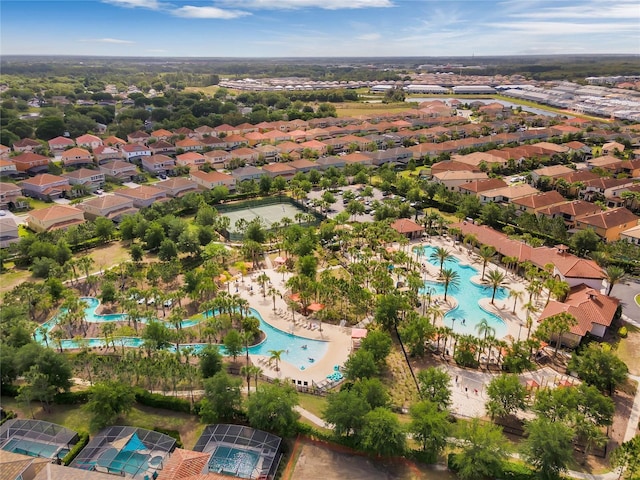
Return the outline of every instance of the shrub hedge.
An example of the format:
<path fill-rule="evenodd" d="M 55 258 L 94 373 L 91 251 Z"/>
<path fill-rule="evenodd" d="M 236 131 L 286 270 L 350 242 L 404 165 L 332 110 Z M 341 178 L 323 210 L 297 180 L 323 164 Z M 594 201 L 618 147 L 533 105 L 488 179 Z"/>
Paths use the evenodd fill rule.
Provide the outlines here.
<path fill-rule="evenodd" d="M 167 396 L 151 393 L 141 388 L 135 388 L 135 398 L 137 402 L 143 405 L 155 408 L 160 408 L 189 414 L 197 412 L 197 403 L 192 410 L 191 402 L 182 398 Z"/>
<path fill-rule="evenodd" d="M 82 449 L 86 446 L 89 441 L 89 434 L 86 432 L 79 432 L 78 434 L 79 438 L 78 442 L 74 446 L 69 452 L 62 460 L 62 463 L 67 466 L 72 462 Z"/>
<path fill-rule="evenodd" d="M 154 427 L 153 429 L 154 431 L 167 435 L 175 439 L 176 441 L 176 447 L 179 448 L 183 448 L 183 443 L 180 436 L 179 432 L 175 430 L 165 429 L 161 427 Z"/>

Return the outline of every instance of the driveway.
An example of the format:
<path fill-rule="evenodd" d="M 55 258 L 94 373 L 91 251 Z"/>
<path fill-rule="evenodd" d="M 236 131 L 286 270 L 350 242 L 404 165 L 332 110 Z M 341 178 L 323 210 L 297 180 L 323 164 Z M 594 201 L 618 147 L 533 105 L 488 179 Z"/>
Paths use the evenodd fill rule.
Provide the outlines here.
<path fill-rule="evenodd" d="M 340 213 L 345 210 L 346 206 L 343 202 L 343 196 L 339 193 L 333 193 L 337 201 L 329 207 L 332 210 L 327 213 L 327 217 L 333 219 Z M 311 201 L 320 199 L 325 191 L 323 190 L 313 190 L 306 196 Z M 372 215 L 363 213 L 352 219 L 359 222 L 371 222 L 374 220 Z M 372 201 L 375 200 L 382 201 L 384 198 L 381 191 L 375 187 L 373 190 L 373 196 L 368 200 Z M 354 185 L 342 187 L 339 189 L 343 192 L 349 190 L 358 196 L 358 186 Z"/>
<path fill-rule="evenodd" d="M 140 187 L 140 185 L 134 182 L 124 182 L 123 185 L 129 188 L 136 188 Z"/>
<path fill-rule="evenodd" d="M 623 307 L 623 314 L 626 318 L 624 319 L 637 326 L 640 327 L 640 307 L 635 302 L 635 296 L 640 293 L 640 282 L 633 280 L 627 280 L 626 282 L 614 285 L 611 295 L 620 299 Z"/>

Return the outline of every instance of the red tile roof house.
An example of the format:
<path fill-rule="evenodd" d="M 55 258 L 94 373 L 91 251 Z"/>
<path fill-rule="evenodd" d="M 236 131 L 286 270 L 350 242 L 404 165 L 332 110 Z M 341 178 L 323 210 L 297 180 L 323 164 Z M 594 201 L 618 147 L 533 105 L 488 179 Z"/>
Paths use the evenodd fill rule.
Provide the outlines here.
<path fill-rule="evenodd" d="M 14 208 L 18 200 L 18 198 L 22 196 L 22 190 L 20 186 L 15 184 L 11 183 L 0 182 L 0 208 L 4 209 L 8 208 L 10 209 Z"/>
<path fill-rule="evenodd" d="M 372 166 L 372 159 L 366 155 L 358 152 L 353 152 L 355 153 L 345 155 L 342 157 L 346 163 L 353 164 L 361 164 L 367 166 Z"/>
<path fill-rule="evenodd" d="M 510 203 L 516 199 L 540 193 L 537 189 L 527 184 L 521 184 L 517 185 L 512 185 L 482 192 L 479 196 L 481 203 Z"/>
<path fill-rule="evenodd" d="M 42 155 L 30 152 L 26 152 L 12 158 L 11 160 L 15 165 L 18 172 L 24 172 L 34 174 L 34 173 L 47 171 L 51 159 Z"/>
<path fill-rule="evenodd" d="M 11 217 L 4 217 L 0 219 L 0 248 L 8 248 L 11 244 L 20 242 L 19 229 L 17 222 Z"/>
<path fill-rule="evenodd" d="M 9 159 L 11 152 L 11 148 L 8 147 L 4 145 L 0 144 L 0 159 L 7 160 Z"/>
<path fill-rule="evenodd" d="M 150 148 L 142 145 L 134 144 L 129 144 L 121 146 L 121 155 L 125 160 L 130 161 L 134 159 L 138 159 L 145 156 L 151 156 L 152 152 L 151 152 Z"/>
<path fill-rule="evenodd" d="M 206 125 L 196 128 L 193 132 L 197 134 L 197 138 L 202 139 L 209 136 L 217 136 L 217 134 L 214 128 L 207 125 Z"/>
<path fill-rule="evenodd" d="M 529 261 L 541 270 L 550 263 L 554 265 L 554 275 L 567 282 L 571 287 L 584 283 L 595 289 L 602 289 L 605 276 L 602 269 L 593 261 L 580 258 L 566 252 L 566 247 L 562 246 L 551 248 L 546 246 L 533 248 L 523 242 L 511 239 L 506 235 L 485 225 L 477 225 L 473 223 L 464 221 L 450 226 L 459 230 L 462 236 L 469 234 L 475 235 L 480 244 L 493 246 L 501 257 L 508 256 L 517 258 L 518 262 Z"/>
<path fill-rule="evenodd" d="M 315 162 L 305 159 L 298 159 L 300 160 L 295 160 L 291 162 L 287 163 L 287 166 L 293 167 L 299 172 L 307 173 L 312 170 L 320 170 L 320 165 Z"/>
<path fill-rule="evenodd" d="M 99 137 L 90 134 L 86 134 L 76 138 L 75 142 L 78 147 L 84 148 L 95 149 L 95 148 L 103 145 L 103 141 Z"/>
<path fill-rule="evenodd" d="M 231 171 L 231 175 L 235 178 L 237 183 L 248 180 L 258 180 L 265 175 L 264 171 L 254 166 L 246 166 L 244 167 L 238 168 Z"/>
<path fill-rule="evenodd" d="M 112 177 L 118 180 L 125 181 L 130 181 L 139 174 L 137 167 L 133 164 L 119 160 L 114 160 L 100 165 L 100 171 L 108 177 Z"/>
<path fill-rule="evenodd" d="M 25 138 L 13 143 L 13 150 L 16 152 L 34 152 L 39 150 L 43 148 L 43 145 L 39 142 L 33 139 Z"/>
<path fill-rule="evenodd" d="M 115 136 L 110 136 L 105 139 L 103 143 L 104 145 L 118 147 L 127 143 L 126 141 Z"/>
<path fill-rule="evenodd" d="M 278 149 L 272 145 L 259 145 L 254 149 L 259 152 L 260 157 L 263 161 L 268 162 L 274 161 L 277 157 L 278 153 Z"/>
<path fill-rule="evenodd" d="M 154 184 L 155 187 L 163 190 L 171 197 L 181 197 L 191 192 L 198 192 L 198 185 L 194 182 L 188 179 L 181 177 L 174 177 Z"/>
<path fill-rule="evenodd" d="M 201 141 L 205 149 L 222 149 L 226 148 L 226 144 L 224 140 L 213 136 L 208 137 L 204 137 Z"/>
<path fill-rule="evenodd" d="M 259 157 L 259 151 L 249 148 L 244 147 L 233 150 L 230 152 L 232 159 L 237 159 L 243 161 L 248 164 L 254 164 L 258 161 Z"/>
<path fill-rule="evenodd" d="M 62 152 L 68 148 L 75 146 L 75 141 L 69 138 L 61 136 L 58 136 L 48 141 L 49 148 L 53 154 L 54 153 Z"/>
<path fill-rule="evenodd" d="M 233 158 L 231 153 L 224 150 L 213 150 L 204 154 L 205 161 L 211 164 L 215 168 L 219 169 L 228 167 L 230 162 Z"/>
<path fill-rule="evenodd" d="M 320 170 L 327 170 L 332 167 L 340 169 L 340 168 L 344 168 L 347 162 L 345 159 L 345 156 L 324 156 L 319 158 L 315 162 Z"/>
<path fill-rule="evenodd" d="M 181 127 L 175 130 L 174 131 L 174 135 L 182 136 L 185 138 L 197 138 L 198 134 L 193 130 L 186 127 Z"/>
<path fill-rule="evenodd" d="M 188 167 L 192 170 L 195 169 L 199 169 L 205 164 L 207 160 L 205 156 L 200 153 L 196 152 L 187 152 L 176 156 L 176 166 Z"/>
<path fill-rule="evenodd" d="M 152 131 L 150 135 L 152 139 L 153 138 L 157 140 L 168 140 L 175 135 L 172 132 L 165 129 L 157 129 L 159 130 Z"/>
<path fill-rule="evenodd" d="M 488 175 L 483 172 L 473 172 L 469 170 L 455 170 L 453 171 L 446 171 L 433 173 L 433 180 L 437 183 L 444 185 L 447 190 L 458 191 L 458 187 L 473 180 L 487 179 Z"/>
<path fill-rule="evenodd" d="M 146 157 L 143 157 L 142 162 L 142 168 L 148 172 L 155 175 L 164 174 L 174 170 L 176 164 L 176 160 L 168 156 L 159 154 Z"/>
<path fill-rule="evenodd" d="M 613 156 L 608 155 L 606 156 L 597 157 L 587 160 L 587 165 L 590 170 L 597 167 L 601 168 L 615 174 L 622 171 L 623 160 Z"/>
<path fill-rule="evenodd" d="M 608 243 L 620 240 L 620 234 L 624 231 L 636 226 L 639 224 L 640 218 L 624 207 L 619 207 L 601 212 L 578 219 L 576 223 L 576 229 L 583 230 L 589 228 L 593 229 L 598 235 Z"/>
<path fill-rule="evenodd" d="M 575 228 L 576 220 L 585 216 L 597 213 L 603 210 L 597 205 L 592 203 L 579 200 L 568 202 L 541 209 L 538 213 L 552 219 L 559 217 L 563 218 L 565 225 L 569 228 Z"/>
<path fill-rule="evenodd" d="M 199 185 L 201 188 L 210 190 L 218 186 L 225 186 L 231 191 L 235 190 L 236 184 L 236 180 L 233 176 L 219 172 L 210 172 L 196 171 L 190 173 L 190 179 Z"/>
<path fill-rule="evenodd" d="M 61 153 L 61 158 L 62 162 L 65 167 L 79 165 L 93 164 L 93 157 L 91 153 L 87 150 L 78 147 L 74 147 Z"/>
<path fill-rule="evenodd" d="M 236 134 L 232 134 L 234 135 L 229 135 L 224 138 L 227 148 L 232 149 L 238 148 L 244 146 L 248 144 L 248 140 L 242 135 Z"/>
<path fill-rule="evenodd" d="M 129 143 L 141 145 L 146 146 L 148 141 L 152 137 L 147 132 L 141 131 L 136 131 L 127 135 L 127 140 Z"/>
<path fill-rule="evenodd" d="M 124 216 L 134 214 L 139 210 L 133 206 L 133 200 L 123 196 L 111 194 L 107 194 L 87 200 L 77 205 L 84 213 L 86 219 L 90 220 L 94 220 L 99 217 L 104 217 L 117 222 L 121 221 Z"/>
<path fill-rule="evenodd" d="M 554 165 L 540 168 L 532 171 L 531 174 L 532 183 L 535 184 L 543 177 L 547 177 L 552 178 L 557 177 L 561 175 L 574 173 L 576 171 L 564 165 Z"/>
<path fill-rule="evenodd" d="M 48 208 L 31 211 L 27 217 L 27 224 L 30 229 L 36 232 L 42 232 L 69 228 L 71 226 L 81 224 L 85 222 L 83 211 L 72 206 L 56 204 Z"/>
<path fill-rule="evenodd" d="M 613 320 L 620 300 L 600 293 L 597 289 L 592 288 L 584 284 L 572 287 L 564 302 L 550 301 L 540 315 L 538 322 L 541 322 L 547 318 L 565 312 L 576 318 L 577 323 L 569 332 L 562 335 L 561 342 L 566 345 L 572 347 L 577 346 L 588 333 L 598 338 L 604 337 Z"/>
<path fill-rule="evenodd" d="M 84 185 L 92 192 L 103 187 L 105 183 L 105 175 L 101 171 L 82 168 L 80 169 L 67 173 L 62 174 L 62 177 L 67 178 L 69 181 L 70 185 Z"/>
<path fill-rule="evenodd" d="M 115 160 L 121 158 L 121 153 L 119 149 L 115 147 L 107 145 L 102 145 L 104 146 L 99 146 L 93 149 L 93 154 L 96 161 L 99 164 L 109 160 Z"/>
<path fill-rule="evenodd" d="M 409 219 L 401 218 L 391 223 L 390 227 L 411 240 L 417 238 L 421 237 L 425 230 L 424 227 Z"/>
<path fill-rule="evenodd" d="M 18 172 L 16 166 L 16 165 L 13 161 L 2 159 L 0 159 L 0 176 L 16 176 Z"/>
<path fill-rule="evenodd" d="M 115 191 L 115 195 L 124 197 L 132 200 L 134 207 L 139 208 L 148 207 L 154 203 L 169 200 L 166 191 L 162 189 L 152 186 L 142 185 L 136 188 L 125 188 Z"/>
<path fill-rule="evenodd" d="M 180 140 L 175 143 L 176 149 L 180 149 L 185 152 L 192 152 L 190 151 L 198 152 L 202 151 L 205 145 L 198 140 L 191 138 L 187 138 L 183 140 Z"/>
<path fill-rule="evenodd" d="M 460 193 L 467 194 L 471 194 L 478 197 L 480 193 L 491 190 L 504 187 L 508 186 L 502 179 L 492 178 L 488 178 L 490 179 L 477 180 L 465 183 L 459 186 Z"/>
<path fill-rule="evenodd" d="M 602 146 L 602 150 L 603 154 L 612 154 L 616 152 L 616 151 L 620 152 L 624 152 L 625 147 L 624 145 L 618 142 L 608 142 L 610 143 L 606 143 Z"/>
<path fill-rule="evenodd" d="M 239 129 L 228 124 L 224 124 L 214 127 L 214 131 L 216 132 L 216 136 L 220 137 L 221 136 L 227 136 L 241 133 L 240 129 Z"/>
<path fill-rule="evenodd" d="M 25 196 L 37 198 L 45 200 L 50 200 L 62 197 L 70 194 L 71 190 L 69 179 L 59 176 L 45 173 L 37 175 L 34 177 L 24 180 L 19 183 L 23 191 Z"/>
<path fill-rule="evenodd" d="M 297 172 L 297 170 L 285 163 L 272 163 L 274 164 L 269 164 L 262 167 L 266 174 L 272 178 L 280 176 L 286 179 L 293 178 Z"/>
<path fill-rule="evenodd" d="M 153 154 L 172 154 L 172 155 L 176 153 L 176 147 L 172 144 L 168 142 L 163 140 L 158 140 L 160 141 L 150 143 L 149 148 Z"/>
<path fill-rule="evenodd" d="M 548 192 L 541 192 L 531 195 L 514 199 L 510 202 L 515 206 L 518 211 L 535 214 L 539 211 L 543 209 L 568 202 L 561 194 L 556 191 L 550 191 Z"/>

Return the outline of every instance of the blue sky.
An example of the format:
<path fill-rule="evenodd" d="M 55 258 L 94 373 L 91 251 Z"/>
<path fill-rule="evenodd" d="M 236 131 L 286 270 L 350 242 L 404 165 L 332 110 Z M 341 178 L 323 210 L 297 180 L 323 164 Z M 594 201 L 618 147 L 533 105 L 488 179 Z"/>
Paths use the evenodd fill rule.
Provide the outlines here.
<path fill-rule="evenodd" d="M 0 53 L 5 54 L 33 54 L 139 56 L 251 57 L 364 56 L 447 56 L 585 53 L 640 53 L 640 5 L 637 0 L 557 0 L 553 1 L 515 0 L 492 1 L 488 0 L 259 0 L 78 0 L 72 1 L 2 0 L 0 4 Z"/>

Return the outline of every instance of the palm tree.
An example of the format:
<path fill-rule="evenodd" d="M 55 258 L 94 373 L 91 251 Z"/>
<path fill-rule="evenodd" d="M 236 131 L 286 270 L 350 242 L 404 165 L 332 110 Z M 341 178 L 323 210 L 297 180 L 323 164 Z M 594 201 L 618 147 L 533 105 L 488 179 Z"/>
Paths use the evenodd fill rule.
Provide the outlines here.
<path fill-rule="evenodd" d="M 269 281 L 270 283 L 270 278 L 267 274 L 263 272 L 262 274 L 258 276 L 257 280 L 260 284 L 262 289 L 263 298 L 266 298 L 266 285 Z"/>
<path fill-rule="evenodd" d="M 250 397 L 250 386 L 252 371 L 252 366 L 250 365 L 243 365 L 240 370 L 240 374 L 246 378 L 247 384 L 247 396 Z"/>
<path fill-rule="evenodd" d="M 276 309 L 276 297 L 279 293 L 279 292 L 275 287 L 271 286 L 272 287 L 269 287 L 267 294 L 271 296 L 273 301 L 273 311 L 277 310 Z"/>
<path fill-rule="evenodd" d="M 498 288 L 504 285 L 505 278 L 505 274 L 500 271 L 496 269 L 497 270 L 491 270 L 488 275 L 488 282 L 492 289 L 492 293 L 491 304 L 495 304 L 494 303 L 495 296 Z"/>
<path fill-rule="evenodd" d="M 270 353 L 269 364 L 271 364 L 271 362 L 275 362 L 275 370 L 279 372 L 279 363 L 281 359 L 282 354 L 286 351 L 284 350 L 268 350 L 269 355 Z"/>
<path fill-rule="evenodd" d="M 459 280 L 460 276 L 457 272 L 450 268 L 441 270 L 440 279 L 444 284 L 444 301 L 448 300 L 447 299 L 447 295 L 449 287 L 459 287 Z"/>
<path fill-rule="evenodd" d="M 517 302 L 522 300 L 524 296 L 524 292 L 520 290 L 510 289 L 509 294 L 509 298 L 514 298 L 514 303 L 513 307 L 512 314 L 515 314 L 517 303 Z"/>
<path fill-rule="evenodd" d="M 487 337 L 495 335 L 495 328 L 491 326 L 489 322 L 486 318 L 482 318 L 480 322 L 476 326 L 475 328 L 479 335 L 483 335 L 483 343 L 487 345 Z M 480 355 L 481 351 L 479 348 L 478 363 L 480 360 Z"/>
<path fill-rule="evenodd" d="M 483 269 L 481 278 L 484 280 L 485 274 L 486 265 L 496 253 L 496 249 L 492 246 L 488 245 L 483 245 L 479 251 L 479 255 L 483 261 Z"/>
<path fill-rule="evenodd" d="M 607 295 L 610 295 L 613 288 L 616 284 L 621 282 L 625 276 L 625 272 L 623 268 L 613 265 L 606 268 L 605 273 L 606 278 L 608 285 Z"/>
<path fill-rule="evenodd" d="M 537 305 L 536 307 L 535 303 L 530 300 L 530 301 L 525 304 L 524 307 L 526 311 L 526 325 L 528 330 L 527 333 L 527 339 L 528 341 L 530 336 L 532 325 L 532 321 L 531 314 L 537 312 L 538 310 Z"/>
<path fill-rule="evenodd" d="M 452 257 L 451 253 L 447 249 L 443 247 L 437 247 L 434 252 L 430 256 L 430 260 L 439 262 L 440 268 L 440 273 L 442 274 L 444 262 L 451 259 Z"/>

